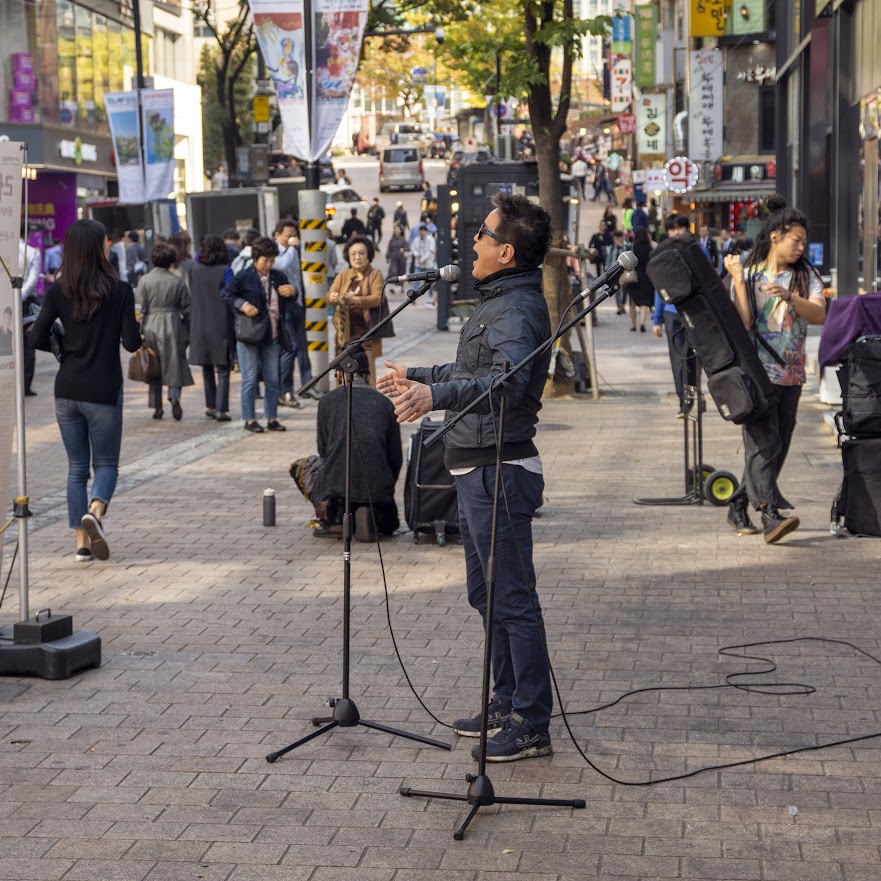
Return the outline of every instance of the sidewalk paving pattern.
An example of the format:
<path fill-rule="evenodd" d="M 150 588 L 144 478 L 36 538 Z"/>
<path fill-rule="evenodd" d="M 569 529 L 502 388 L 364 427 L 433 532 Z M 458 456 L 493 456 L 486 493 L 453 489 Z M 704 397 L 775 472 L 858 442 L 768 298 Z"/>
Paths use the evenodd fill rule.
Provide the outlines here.
<path fill-rule="evenodd" d="M 40 397 L 28 401 L 29 412 L 47 416 L 32 432 L 31 609 L 62 609 L 103 639 L 103 666 L 63 682 L 0 679 L 0 879 L 86 881 L 508 881 L 763 879 L 767 881 L 878 881 L 881 877 L 881 738 L 651 786 L 614 784 L 587 766 L 555 719 L 553 757 L 489 768 L 497 794 L 587 799 L 586 810 L 505 806 L 482 809 L 461 843 L 450 834 L 466 805 L 398 796 L 399 785 L 465 792 L 471 743 L 430 720 L 408 689 L 391 645 L 377 548 L 353 545 L 352 694 L 365 718 L 452 741 L 450 753 L 362 728 L 338 729 L 269 765 L 264 754 L 310 731 L 327 698 L 340 695 L 342 544 L 309 535 L 309 511 L 287 475 L 288 462 L 314 450 L 314 404 L 286 414 L 287 435 L 246 436 L 236 421 L 223 427 L 202 418 L 198 390 L 186 392 L 184 423 L 152 422 L 140 389 L 128 384 L 122 485 L 107 518 L 112 555 L 107 564 L 76 565 L 64 516 L 64 456 L 51 418 L 51 389 L 41 360 Z M 841 474 L 839 455 L 819 416 L 816 395 L 806 392 L 783 486 L 802 519 L 802 528 L 775 547 L 734 533 L 714 506 L 645 508 L 632 499 L 682 493 L 682 441 L 664 340 L 626 332 L 630 321 L 604 306 L 596 333 L 604 397 L 545 401 L 538 438 L 545 469 L 547 501 L 535 523 L 535 559 L 555 673 L 577 740 L 598 769 L 632 783 L 879 731 L 880 666 L 839 644 L 804 641 L 754 650 L 780 666 L 762 680 L 813 685 L 809 697 L 730 690 L 647 692 L 595 714 L 575 715 L 640 687 L 720 684 L 726 674 L 764 665 L 717 654 L 727 644 L 810 637 L 845 639 L 880 656 L 879 543 L 829 536 L 828 511 Z M 482 633 L 465 599 L 461 546 L 419 544 L 406 534 L 381 543 L 393 624 L 404 662 L 424 702 L 445 722 L 479 708 Z M 451 361 L 458 334 L 429 332 L 432 312 L 414 308 L 389 350 L 409 364 Z M 708 399 L 704 461 L 741 473 L 740 430 L 722 421 Z M 266 485 L 278 490 L 278 528 L 261 526 L 261 494 Z M 15 621 L 14 575 L 0 623 Z"/>

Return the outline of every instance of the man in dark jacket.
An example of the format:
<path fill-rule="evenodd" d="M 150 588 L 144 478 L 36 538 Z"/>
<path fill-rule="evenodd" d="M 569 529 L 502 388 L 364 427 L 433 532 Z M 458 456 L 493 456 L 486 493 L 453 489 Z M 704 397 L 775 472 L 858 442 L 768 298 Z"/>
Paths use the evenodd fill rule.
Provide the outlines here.
<path fill-rule="evenodd" d="M 380 205 L 378 197 L 374 197 L 371 206 L 368 211 L 368 232 L 372 238 L 375 246 L 379 245 L 382 239 L 382 225 L 385 215 L 385 211 Z"/>
<path fill-rule="evenodd" d="M 369 386 L 369 365 L 366 353 L 362 349 L 354 355 L 359 367 L 353 379 L 353 442 L 351 498 L 354 521 L 354 537 L 359 541 L 374 541 L 376 532 L 391 536 L 400 526 L 394 495 L 403 460 L 400 427 L 396 421 L 393 402 Z M 317 411 L 317 447 L 323 464 L 315 479 L 310 497 L 321 525 L 314 530 L 315 535 L 332 535 L 331 526 L 341 523 L 344 511 L 345 485 L 346 389 L 339 386 L 322 397 Z"/>
<path fill-rule="evenodd" d="M 367 235 L 367 230 L 363 222 L 357 215 L 357 209 L 351 208 L 350 217 L 345 221 L 341 229 L 341 240 L 344 244 L 354 235 L 358 234 L 363 235 Z"/>
<path fill-rule="evenodd" d="M 506 420 L 502 449 L 504 497 L 500 512 L 496 551 L 496 582 L 492 650 L 494 692 L 488 711 L 488 727 L 496 733 L 487 745 L 487 761 L 509 761 L 552 753 L 548 728 L 553 704 L 544 628 L 532 561 L 532 516 L 541 502 L 544 484 L 541 461 L 533 440 L 550 359 L 549 351 L 513 376 L 505 386 Z M 494 207 L 475 235 L 473 273 L 481 299 L 461 336 L 455 364 L 408 369 L 386 361 L 392 372 L 379 378 L 376 389 L 396 399 L 398 422 L 413 422 L 434 409 L 446 408 L 450 415 L 458 413 L 489 388 L 506 363 L 516 364 L 552 334 L 542 287 L 541 265 L 550 245 L 551 225 L 547 212 L 524 197 L 499 194 L 493 200 Z M 445 437 L 445 463 L 455 477 L 460 515 L 460 530 L 465 551 L 469 603 L 486 619 L 486 578 L 490 539 L 500 389 L 494 389 L 490 400 L 461 420 Z M 457 720 L 453 728 L 461 735 L 479 737 L 481 716 Z"/>

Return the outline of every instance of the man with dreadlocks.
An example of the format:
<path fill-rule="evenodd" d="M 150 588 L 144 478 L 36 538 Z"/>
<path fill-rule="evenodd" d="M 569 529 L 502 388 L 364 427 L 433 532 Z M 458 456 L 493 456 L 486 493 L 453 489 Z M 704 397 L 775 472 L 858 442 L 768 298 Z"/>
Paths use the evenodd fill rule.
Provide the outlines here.
<path fill-rule="evenodd" d="M 767 413 L 760 418 L 743 425 L 745 468 L 743 481 L 731 499 L 727 521 L 740 535 L 758 533 L 748 514 L 748 502 L 761 513 L 764 541 L 772 544 L 798 527 L 800 520 L 794 516 L 784 516 L 779 509 L 792 507 L 780 493 L 777 481 L 790 446 L 802 386 L 805 381 L 806 337 L 809 324 L 823 325 L 826 314 L 822 285 L 818 274 L 805 257 L 808 221 L 803 213 L 787 206 L 781 196 L 773 193 L 766 201 L 769 213 L 744 268 L 736 255 L 725 256 L 725 267 L 731 275 L 735 304 L 745 326 L 755 339 L 758 354 L 777 394 Z"/>

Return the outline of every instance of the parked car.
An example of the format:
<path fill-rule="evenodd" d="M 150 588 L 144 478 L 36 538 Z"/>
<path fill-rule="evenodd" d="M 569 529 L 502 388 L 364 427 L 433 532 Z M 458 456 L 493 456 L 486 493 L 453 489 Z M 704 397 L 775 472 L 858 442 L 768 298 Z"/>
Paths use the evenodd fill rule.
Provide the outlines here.
<path fill-rule="evenodd" d="M 463 165 L 475 162 L 480 163 L 490 163 L 496 161 L 496 157 L 489 148 L 482 147 L 470 153 L 460 149 L 455 149 L 450 160 L 448 169 L 447 180 L 447 185 L 454 185 L 457 181 L 459 168 Z"/>
<path fill-rule="evenodd" d="M 382 149 L 380 153 L 379 174 L 379 189 L 381 193 L 386 192 L 390 187 L 410 188 L 421 191 L 424 179 L 423 163 L 420 151 L 414 144 L 407 146 L 393 146 Z"/>
<path fill-rule="evenodd" d="M 319 188 L 326 194 L 327 200 L 326 210 L 328 233 L 336 239 L 340 238 L 343 225 L 351 215 L 351 209 L 355 207 L 358 216 L 366 226 L 367 220 L 368 204 L 354 188 L 348 185 L 332 184 L 324 184 Z"/>

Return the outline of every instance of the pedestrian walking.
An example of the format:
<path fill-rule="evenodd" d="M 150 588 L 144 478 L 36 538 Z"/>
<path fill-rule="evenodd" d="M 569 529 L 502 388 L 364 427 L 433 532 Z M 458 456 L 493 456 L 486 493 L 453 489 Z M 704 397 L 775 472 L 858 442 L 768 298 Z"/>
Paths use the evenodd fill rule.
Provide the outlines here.
<path fill-rule="evenodd" d="M 594 194 L 590 201 L 596 201 L 600 195 L 605 194 L 610 205 L 617 205 L 617 200 L 614 194 L 606 167 L 602 162 L 597 162 L 595 169 L 594 182 Z"/>
<path fill-rule="evenodd" d="M 341 229 L 341 234 L 340 239 L 343 244 L 347 243 L 353 236 L 360 236 L 367 235 L 367 228 L 364 223 L 358 216 L 357 209 L 353 208 L 350 211 L 350 216 L 344 223 Z"/>
<path fill-rule="evenodd" d="M 734 301 L 744 325 L 756 341 L 756 351 L 777 393 L 767 413 L 742 425 L 745 463 L 744 476 L 729 505 L 728 522 L 740 535 L 757 533 L 747 511 L 748 504 L 761 514 L 763 536 L 766 543 L 774 543 L 800 525 L 799 517 L 782 514 L 780 509 L 792 508 L 779 491 L 778 479 L 786 459 L 795 425 L 801 390 L 806 378 L 806 338 L 809 325 L 823 325 L 826 315 L 822 281 L 805 256 L 808 239 L 808 218 L 799 210 L 787 207 L 782 197 L 774 194 L 765 199 L 769 213 L 757 238 L 745 268 L 735 254 L 726 257 L 725 266 L 731 275 Z"/>
<path fill-rule="evenodd" d="M 570 170 L 578 189 L 579 194 L 582 199 L 586 198 L 586 180 L 589 169 L 588 164 L 581 155 L 578 155 L 572 165 Z"/>
<path fill-rule="evenodd" d="M 221 422 L 229 421 L 230 374 L 233 348 L 232 315 L 220 298 L 220 292 L 223 287 L 228 253 L 223 239 L 213 234 L 204 238 L 199 250 L 198 261 L 191 264 L 185 277 L 190 296 L 190 341 L 188 359 L 190 364 L 201 367 L 205 402 L 205 416 Z"/>
<path fill-rule="evenodd" d="M 23 282 L 20 291 L 23 317 L 28 317 L 39 309 L 37 296 L 41 265 L 40 252 L 35 248 L 27 243 L 27 232 L 22 220 L 20 229 L 19 256 L 18 266 L 24 266 Z M 35 349 L 32 339 L 32 324 L 28 324 L 23 329 L 24 393 L 26 397 L 37 396 L 32 387 L 36 365 Z"/>
<path fill-rule="evenodd" d="M 407 260 L 410 253 L 409 244 L 400 225 L 395 224 L 393 228 L 393 234 L 387 246 L 386 253 L 386 258 L 388 266 L 386 279 L 407 275 Z"/>
<path fill-rule="evenodd" d="M 404 234 L 408 234 L 409 226 L 408 216 L 402 201 L 397 201 L 393 217 L 393 223 L 401 227 Z"/>
<path fill-rule="evenodd" d="M 170 242 L 174 248 L 176 253 L 176 258 L 172 271 L 181 278 L 185 278 L 190 267 L 193 263 L 193 244 L 192 239 L 188 232 L 184 230 L 180 230 L 171 237 Z"/>
<path fill-rule="evenodd" d="M 170 242 L 157 241 L 150 254 L 153 268 L 139 280 L 137 291 L 141 312 L 142 331 L 155 347 L 159 356 L 162 374 L 160 378 L 149 383 L 148 403 L 154 410 L 153 419 L 163 419 L 162 387 L 166 386 L 174 420 L 179 422 L 182 418 L 181 389 L 194 384 L 187 360 L 186 352 L 189 339 L 190 297 L 186 283 L 171 270 L 178 256 Z"/>
<path fill-rule="evenodd" d="M 612 244 L 605 247 L 604 254 L 604 269 L 607 270 L 613 266 L 617 261 L 620 254 L 629 249 L 629 244 L 625 242 L 623 230 L 615 230 L 612 235 Z M 625 313 L 624 303 L 626 298 L 626 292 L 623 285 L 620 285 L 615 294 L 616 312 L 619 316 Z"/>
<path fill-rule="evenodd" d="M 437 245 L 434 236 L 429 234 L 427 226 L 423 225 L 419 230 L 416 238 L 410 246 L 414 261 L 415 272 L 426 272 L 437 268 Z M 434 306 L 434 287 L 431 287 L 426 297 L 426 306 Z M 413 289 L 418 288 L 420 283 L 414 281 Z"/>
<path fill-rule="evenodd" d="M 105 255 L 106 234 L 103 225 L 93 220 L 78 220 L 66 231 L 60 282 L 50 286 L 32 331 L 35 348 L 51 351 L 53 326 L 58 319 L 64 327 L 64 353 L 55 378 L 55 413 L 68 461 L 67 492 L 68 525 L 75 531 L 77 562 L 108 559 L 110 550 L 103 522 L 117 483 L 123 419 L 123 381 L 119 351 L 120 339 L 126 351 L 136 352 L 142 341 L 134 310 L 134 295 L 130 285 L 119 280 Z M 89 492 L 88 482 L 91 468 L 94 476 Z"/>
<path fill-rule="evenodd" d="M 293 346 L 284 317 L 288 308 L 288 302 L 297 293 L 285 274 L 272 268 L 278 253 L 278 244 L 272 239 L 260 236 L 251 245 L 253 265 L 242 271 L 226 284 L 220 297 L 233 312 L 256 320 L 249 329 L 236 327 L 236 348 L 241 375 L 241 406 L 244 430 L 254 433 L 263 433 L 265 428 L 257 421 L 255 407 L 258 373 L 261 368 L 265 386 L 263 405 L 267 430 L 283 432 L 286 428 L 277 419 L 279 392 L 279 349 L 291 350 Z"/>
<path fill-rule="evenodd" d="M 382 239 L 382 225 L 385 215 L 385 211 L 381 206 L 378 197 L 374 197 L 371 206 L 368 210 L 367 221 L 367 230 L 374 243 L 375 247 L 378 247 Z"/>
<path fill-rule="evenodd" d="M 293 347 L 289 349 L 280 348 L 279 377 L 280 405 L 294 409 L 302 405 L 294 394 L 294 378 L 295 366 L 299 368 L 301 385 L 308 383 L 312 377 L 305 324 L 304 290 L 300 262 L 299 240 L 296 221 L 287 217 L 276 224 L 273 236 L 279 249 L 273 268 L 285 274 L 289 284 L 294 287 L 295 295 L 288 299 L 284 320 Z"/>
<path fill-rule="evenodd" d="M 639 262 L 634 270 L 630 270 L 636 274 L 636 282 L 628 286 L 627 293 L 631 322 L 631 331 L 636 331 L 638 322 L 639 331 L 645 333 L 649 313 L 654 304 L 654 287 L 646 271 L 647 265 L 652 252 L 652 243 L 646 227 L 640 227 L 634 230 L 634 239 L 632 249 Z"/>

